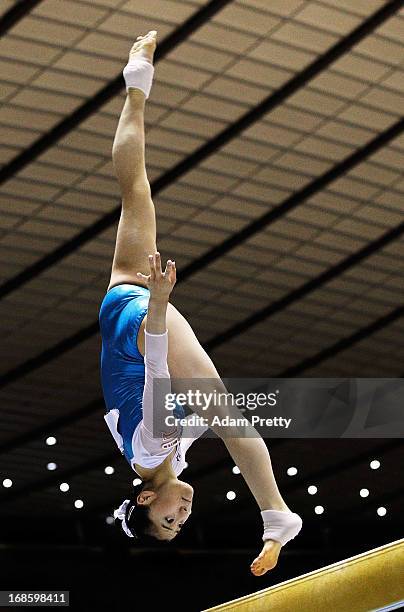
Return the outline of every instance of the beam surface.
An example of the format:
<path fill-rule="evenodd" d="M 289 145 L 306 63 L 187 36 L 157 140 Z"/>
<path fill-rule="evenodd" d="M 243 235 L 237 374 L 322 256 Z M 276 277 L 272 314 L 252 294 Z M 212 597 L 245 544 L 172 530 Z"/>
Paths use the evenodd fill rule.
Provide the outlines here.
<path fill-rule="evenodd" d="M 397 541 L 298 577 L 258 592 L 204 611 L 205 612 L 282 612 L 288 610 L 299 610 L 299 612 L 323 612 L 327 610 L 334 612 L 369 612 L 384 609 L 404 599 L 404 538 Z"/>

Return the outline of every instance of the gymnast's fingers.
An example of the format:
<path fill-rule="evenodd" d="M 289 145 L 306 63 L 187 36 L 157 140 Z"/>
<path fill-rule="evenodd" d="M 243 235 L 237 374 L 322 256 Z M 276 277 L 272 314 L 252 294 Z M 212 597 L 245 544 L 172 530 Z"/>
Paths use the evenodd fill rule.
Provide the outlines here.
<path fill-rule="evenodd" d="M 161 258 L 161 257 L 159 252 L 156 252 L 155 255 L 155 269 L 157 277 L 159 277 L 162 275 Z"/>
<path fill-rule="evenodd" d="M 175 285 L 176 279 L 176 270 L 175 261 L 168 260 L 170 261 L 167 262 L 166 273 L 171 283 Z"/>

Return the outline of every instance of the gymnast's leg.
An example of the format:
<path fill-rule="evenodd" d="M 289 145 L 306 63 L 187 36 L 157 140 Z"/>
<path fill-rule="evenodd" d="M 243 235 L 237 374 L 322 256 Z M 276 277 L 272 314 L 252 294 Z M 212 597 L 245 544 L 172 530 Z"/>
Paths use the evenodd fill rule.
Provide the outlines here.
<path fill-rule="evenodd" d="M 149 270 L 148 255 L 156 252 L 156 230 L 155 213 L 145 166 L 144 115 L 146 95 L 144 91 L 137 88 L 129 89 L 119 122 L 113 146 L 113 162 L 122 195 L 122 211 L 118 229 L 115 253 L 109 287 L 124 282 L 142 284 L 137 275 L 137 271 L 147 275 Z M 284 516 L 289 509 L 282 498 L 276 483 L 267 447 L 261 437 L 223 437 L 219 428 L 216 432 L 223 440 L 233 460 L 237 464 L 261 511 L 277 511 Z M 190 325 L 173 305 L 169 303 L 167 313 L 167 324 L 169 337 L 168 364 L 172 379 L 195 379 L 196 389 L 201 379 L 210 379 L 209 386 L 210 391 L 227 392 L 212 361 L 198 341 Z M 261 575 L 276 564 L 282 543 L 269 537 L 260 556 L 253 563 L 251 569 L 255 575 Z M 152 32 L 137 41 L 131 51 L 132 60 L 140 59 L 151 63 L 156 43 L 156 33 Z M 139 351 L 144 354 L 144 319 L 138 338 Z M 218 406 L 219 412 L 226 413 L 227 407 Z"/>
<path fill-rule="evenodd" d="M 122 197 L 122 209 L 118 228 L 109 288 L 121 283 L 145 284 L 135 276 L 138 271 L 148 275 L 149 268 L 148 255 L 156 252 L 156 229 L 155 212 L 145 166 L 144 115 L 146 96 L 140 89 L 129 88 L 123 109 L 119 121 L 112 149 L 112 158 Z M 138 41 L 132 47 L 130 57 L 152 62 L 156 41 L 155 33 L 151 32 L 144 37 L 138 37 Z"/>

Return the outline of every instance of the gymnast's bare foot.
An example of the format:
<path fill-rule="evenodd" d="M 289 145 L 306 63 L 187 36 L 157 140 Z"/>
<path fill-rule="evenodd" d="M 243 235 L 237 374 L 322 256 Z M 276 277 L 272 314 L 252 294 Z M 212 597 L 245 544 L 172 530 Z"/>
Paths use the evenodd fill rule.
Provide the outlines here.
<path fill-rule="evenodd" d="M 153 64 L 153 58 L 157 43 L 157 31 L 150 31 L 144 36 L 138 36 L 136 41 L 130 50 L 129 59 L 140 58 L 144 59 Z"/>
<path fill-rule="evenodd" d="M 282 545 L 278 542 L 273 540 L 267 540 L 264 544 L 263 548 L 261 552 L 258 557 L 254 560 L 250 567 L 252 573 L 256 576 L 262 576 L 268 571 L 272 569 L 276 566 Z"/>

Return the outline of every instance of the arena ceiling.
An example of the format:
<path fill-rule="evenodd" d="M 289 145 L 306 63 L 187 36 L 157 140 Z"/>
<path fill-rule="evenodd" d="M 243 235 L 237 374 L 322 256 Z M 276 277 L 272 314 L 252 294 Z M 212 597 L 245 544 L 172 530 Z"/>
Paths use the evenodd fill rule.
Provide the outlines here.
<path fill-rule="evenodd" d="M 155 80 L 147 110 L 147 164 L 158 216 L 158 244 L 163 257 L 176 259 L 180 279 L 172 301 L 187 317 L 223 376 L 398 377 L 404 372 L 404 239 L 404 12 L 401 1 L 349 0 L 146 0 L 41 0 L 18 2 L 3 0 L 0 18 L 0 275 L 1 355 L 0 476 L 13 480 L 13 487 L 0 490 L 0 514 L 17 516 L 25 511 L 28 494 L 34 517 L 74 513 L 73 499 L 83 498 L 87 512 L 102 512 L 127 494 L 129 469 L 116 451 L 102 418 L 103 405 L 98 372 L 99 348 L 97 313 L 108 283 L 119 210 L 119 193 L 111 162 L 111 146 L 124 95 L 121 74 L 131 44 L 138 34 L 156 28 L 160 39 Z M 335 512 L 356 509 L 373 517 L 378 503 L 388 503 L 396 516 L 404 511 L 403 492 L 399 487 L 399 440 L 284 440 L 273 444 L 279 483 L 288 492 L 288 501 L 311 515 L 313 505 L 305 490 L 312 480 L 321 483 L 321 498 Z M 189 477 L 201 481 L 208 498 L 222 504 L 223 491 L 235 487 L 230 462 L 215 440 L 194 446 Z M 371 499 L 359 503 L 358 486 L 371 478 Z M 383 469 L 369 475 L 368 459 L 380 458 Z M 292 483 L 285 469 L 299 463 L 299 478 Z M 58 492 L 62 480 L 70 483 L 69 494 Z M 48 434 L 58 438 L 55 447 L 44 444 Z M 105 476 L 104 466 L 115 465 L 115 475 Z M 55 473 L 45 469 L 50 460 L 59 464 Z M 347 493 L 341 497 L 337 482 L 343 482 Z"/>

